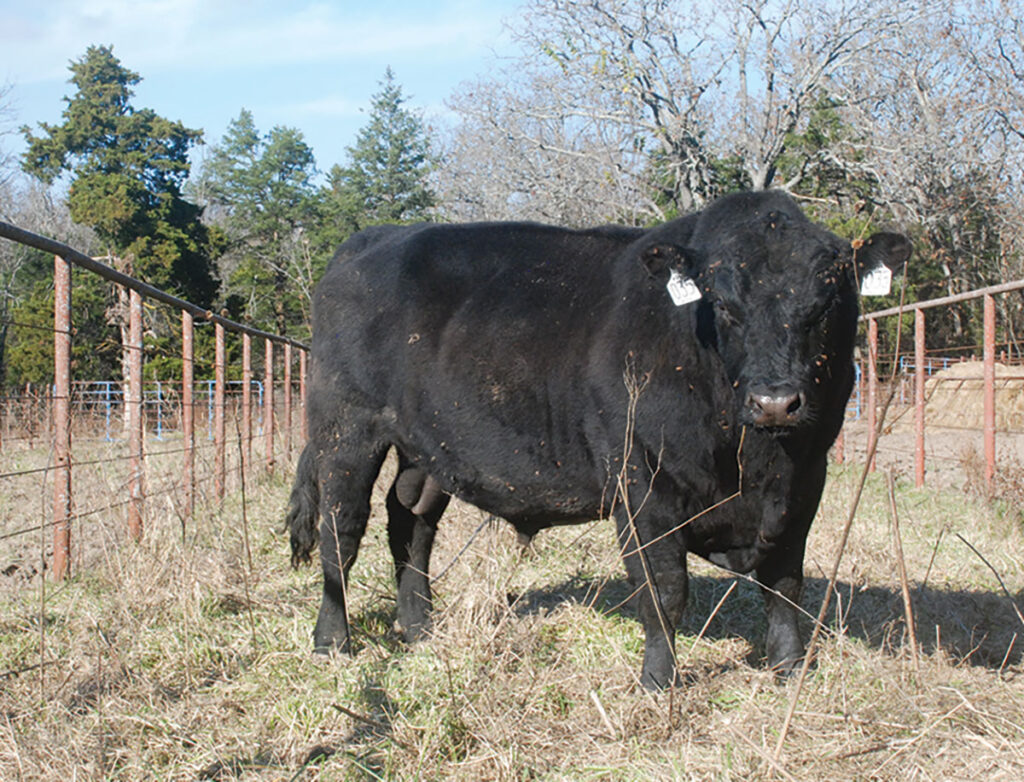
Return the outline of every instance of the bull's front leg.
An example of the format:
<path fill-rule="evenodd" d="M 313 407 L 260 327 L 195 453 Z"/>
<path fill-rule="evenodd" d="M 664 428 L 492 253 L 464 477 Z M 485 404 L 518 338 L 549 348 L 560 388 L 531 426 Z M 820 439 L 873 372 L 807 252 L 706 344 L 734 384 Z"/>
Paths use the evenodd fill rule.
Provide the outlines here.
<path fill-rule="evenodd" d="M 622 513 L 623 518 L 617 518 L 620 547 L 630 583 L 635 591 L 639 615 L 645 634 L 645 643 L 641 682 L 646 689 L 661 689 L 675 685 L 678 681 L 674 640 L 676 629 L 681 619 L 688 595 L 688 580 L 685 548 L 675 534 L 659 538 L 656 525 L 639 524 Z"/>
<path fill-rule="evenodd" d="M 757 579 L 761 585 L 767 613 L 766 652 L 768 666 L 781 675 L 793 674 L 803 662 L 805 647 L 798 627 L 799 607 L 803 581 L 803 564 L 807 535 L 817 509 L 824 485 L 826 473 L 826 461 L 822 458 L 814 462 L 803 465 L 793 473 L 799 476 L 789 488 L 788 497 L 782 504 L 783 512 L 771 524 L 761 523 L 773 542 L 756 568 Z"/>
<path fill-rule="evenodd" d="M 802 662 L 804 654 L 804 645 L 798 628 L 799 602 L 802 590 L 804 545 L 802 541 L 791 541 L 790 546 L 778 548 L 756 571 L 758 580 L 761 585 L 767 613 L 766 652 L 768 666 L 780 674 L 787 675 L 795 672 Z"/>

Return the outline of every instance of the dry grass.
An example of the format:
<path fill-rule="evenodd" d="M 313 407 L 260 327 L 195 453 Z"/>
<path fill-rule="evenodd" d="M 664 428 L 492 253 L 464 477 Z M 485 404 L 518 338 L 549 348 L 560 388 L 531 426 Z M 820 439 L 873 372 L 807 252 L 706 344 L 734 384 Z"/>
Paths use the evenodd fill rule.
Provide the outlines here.
<path fill-rule="evenodd" d="M 764 618 L 757 587 L 691 558 L 692 598 L 677 642 L 687 686 L 654 696 L 638 686 L 643 633 L 623 600 L 629 596 L 609 522 L 550 530 L 537 537 L 533 554 L 521 556 L 509 527 L 487 523 L 437 585 L 437 621 L 432 639 L 408 650 L 391 630 L 395 594 L 379 500 L 353 575 L 350 596 L 357 641 L 354 658 L 318 658 L 309 653 L 321 579 L 314 569 L 291 572 L 280 525 L 290 477 L 282 472 L 247 487 L 252 569 L 248 567 L 237 492 L 218 510 L 209 505 L 184 532 L 169 503 L 152 503 L 143 544 L 124 542 L 117 512 L 93 525 L 97 533 L 72 582 L 42 587 L 39 576 L 20 569 L 0 580 L 0 779 L 321 780 L 363 779 L 714 780 L 931 780 L 1024 778 L 1024 628 L 992 570 L 1024 606 L 1024 539 L 1019 517 L 963 493 L 896 490 L 922 659 L 916 670 L 904 645 L 903 611 L 883 479 L 871 478 L 840 573 L 830 624 L 777 767 L 769 762 L 791 689 L 762 670 Z M 813 613 L 821 598 L 856 477 L 852 467 L 835 471 L 809 542 L 805 607 Z M 484 519 L 475 509 L 455 505 L 447 515 L 434 554 L 435 573 L 446 567 Z M 970 550 L 954 533 L 969 541 L 989 563 Z"/>

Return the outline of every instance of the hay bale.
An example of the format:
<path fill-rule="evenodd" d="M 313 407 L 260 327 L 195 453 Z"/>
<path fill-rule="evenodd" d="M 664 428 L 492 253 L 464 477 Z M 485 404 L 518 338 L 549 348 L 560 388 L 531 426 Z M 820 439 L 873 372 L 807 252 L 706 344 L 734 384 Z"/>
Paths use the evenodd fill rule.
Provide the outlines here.
<path fill-rule="evenodd" d="M 926 409 L 925 414 L 926 425 L 977 428 L 982 428 L 984 421 L 984 364 L 979 361 L 969 361 L 955 364 L 929 377 L 925 384 Z M 1024 430 L 1024 368 L 995 363 L 996 428 L 1002 430 Z"/>

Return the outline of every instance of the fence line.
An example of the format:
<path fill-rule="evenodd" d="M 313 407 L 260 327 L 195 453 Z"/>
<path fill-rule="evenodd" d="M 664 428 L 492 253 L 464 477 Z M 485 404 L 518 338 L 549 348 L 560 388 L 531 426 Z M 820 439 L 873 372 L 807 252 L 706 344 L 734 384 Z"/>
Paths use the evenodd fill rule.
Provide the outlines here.
<path fill-rule="evenodd" d="M 868 432 L 868 453 L 877 434 L 876 420 L 878 377 L 878 324 L 880 319 L 914 313 L 914 479 L 916 487 L 924 486 L 926 473 L 925 452 L 925 430 L 926 334 L 924 310 L 977 299 L 983 299 L 983 341 L 982 346 L 983 420 L 984 480 L 986 491 L 991 493 L 994 487 L 996 456 L 996 401 L 995 392 L 996 320 L 995 296 L 1024 289 L 1024 279 L 962 293 L 890 308 L 863 314 L 860 319 L 867 322 Z M 904 357 L 893 357 L 895 366 Z M 873 458 L 869 467 L 873 471 L 876 466 Z"/>
<path fill-rule="evenodd" d="M 215 342 L 213 410 L 214 448 L 214 496 L 219 503 L 226 493 L 226 331 L 242 334 L 243 341 L 243 422 L 239 440 L 240 470 L 252 469 L 251 338 L 261 338 L 265 344 L 264 411 L 263 435 L 266 441 L 266 473 L 271 474 L 275 465 L 274 406 L 274 344 L 284 345 L 285 452 L 290 456 L 292 443 L 292 349 L 299 351 L 303 438 L 305 434 L 307 344 L 240 324 L 116 270 L 64 244 L 0 221 L 0 237 L 54 254 L 54 386 L 52 396 L 54 486 L 52 524 L 54 532 L 51 571 L 55 579 L 63 579 L 70 574 L 71 550 L 71 521 L 83 515 L 74 513 L 72 488 L 71 423 L 72 380 L 71 375 L 71 268 L 73 264 L 129 290 L 129 321 L 125 352 L 128 363 L 124 403 L 129 455 L 128 499 L 116 505 L 128 507 L 128 535 L 135 540 L 142 538 L 146 487 L 145 482 L 142 306 L 144 297 L 181 311 L 182 361 L 182 458 L 183 522 L 193 518 L 196 496 L 195 454 L 194 337 L 195 318 L 215 324 Z"/>

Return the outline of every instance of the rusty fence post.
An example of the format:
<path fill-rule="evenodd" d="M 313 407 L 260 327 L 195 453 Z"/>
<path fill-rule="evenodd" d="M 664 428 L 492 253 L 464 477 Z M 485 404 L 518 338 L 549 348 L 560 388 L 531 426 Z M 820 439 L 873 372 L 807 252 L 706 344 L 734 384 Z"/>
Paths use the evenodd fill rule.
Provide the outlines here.
<path fill-rule="evenodd" d="M 287 460 L 291 460 L 292 448 L 292 376 L 291 372 L 292 356 L 292 347 L 290 343 L 284 343 L 284 368 L 283 373 L 284 395 L 284 414 L 285 455 Z"/>
<path fill-rule="evenodd" d="M 223 501 L 226 487 L 225 441 L 225 330 L 221 323 L 215 322 L 215 378 L 214 401 L 214 426 L 215 476 L 214 480 L 216 497 L 218 502 Z"/>
<path fill-rule="evenodd" d="M 143 476 L 143 408 L 142 381 L 142 297 L 136 290 L 129 290 L 129 343 L 127 347 L 129 367 L 128 392 L 126 402 L 129 425 L 129 437 L 130 465 L 128 521 L 129 534 L 132 539 L 138 541 L 142 535 L 142 515 L 144 499 Z"/>
<path fill-rule="evenodd" d="M 251 469 L 252 459 L 251 447 L 252 439 L 252 381 L 253 377 L 251 359 L 251 336 L 247 333 L 243 333 L 242 337 L 243 343 L 242 396 L 242 440 L 241 449 L 243 463 L 241 467 L 243 474 Z"/>
<path fill-rule="evenodd" d="M 195 498 L 194 384 L 194 320 L 192 314 L 182 309 L 182 411 L 183 447 L 183 474 L 184 504 L 183 514 L 186 520 L 191 520 L 194 514 Z"/>
<path fill-rule="evenodd" d="M 984 442 L 986 491 L 991 494 L 994 487 L 996 453 L 995 434 L 996 423 L 995 410 L 995 310 L 994 299 L 991 294 L 985 294 L 984 299 L 983 329 L 984 335 L 983 355 L 984 365 Z"/>
<path fill-rule="evenodd" d="M 300 376 L 299 380 L 300 388 L 300 403 L 301 409 L 300 413 L 301 417 L 300 432 L 302 442 L 304 446 L 308 439 L 307 408 L 307 368 L 308 352 L 300 348 Z"/>
<path fill-rule="evenodd" d="M 71 263 L 58 256 L 54 256 L 54 341 L 55 363 L 54 404 L 55 426 L 54 435 L 55 469 L 53 519 L 54 527 L 52 574 L 55 579 L 62 580 L 70 574 L 70 521 L 72 506 L 70 448 L 71 443 L 70 426 L 71 311 Z"/>
<path fill-rule="evenodd" d="M 266 469 L 268 474 L 273 472 L 274 466 L 274 381 L 273 363 L 274 355 L 273 342 L 268 337 L 265 341 L 265 349 L 264 430 L 266 449 Z"/>
<path fill-rule="evenodd" d="M 917 308 L 915 312 L 915 327 L 914 338 L 915 360 L 915 395 L 914 399 L 915 417 L 915 487 L 923 487 L 925 479 L 925 453 L 924 446 L 925 410 L 925 322 L 923 309 Z"/>
<path fill-rule="evenodd" d="M 877 319 L 871 318 L 868 322 L 868 379 L 867 402 L 868 437 L 869 471 L 874 472 L 876 468 L 876 461 L 874 452 L 877 435 L 876 415 L 877 384 L 878 332 Z"/>

